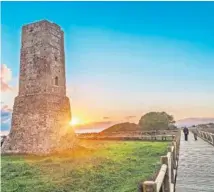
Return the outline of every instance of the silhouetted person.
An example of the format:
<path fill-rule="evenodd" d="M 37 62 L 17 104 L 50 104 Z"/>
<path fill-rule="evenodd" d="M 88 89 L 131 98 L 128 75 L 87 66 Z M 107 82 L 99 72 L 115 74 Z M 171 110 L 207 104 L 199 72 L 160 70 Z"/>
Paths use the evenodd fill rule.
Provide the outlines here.
<path fill-rule="evenodd" d="M 196 142 L 197 139 L 197 132 L 195 130 L 193 134 L 194 134 L 194 138 Z"/>
<path fill-rule="evenodd" d="M 187 127 L 186 126 L 183 130 L 185 138 L 185 142 L 186 140 L 187 142 L 188 138 L 189 131 Z"/>

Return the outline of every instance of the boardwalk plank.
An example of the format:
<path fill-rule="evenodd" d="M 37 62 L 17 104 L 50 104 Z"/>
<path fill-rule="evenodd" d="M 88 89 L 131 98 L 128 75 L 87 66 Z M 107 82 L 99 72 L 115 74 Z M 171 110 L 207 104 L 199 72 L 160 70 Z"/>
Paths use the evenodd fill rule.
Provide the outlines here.
<path fill-rule="evenodd" d="M 190 133 L 188 141 L 184 141 L 184 138 L 182 134 L 180 145 L 180 152 L 178 170 L 176 186 L 176 192 L 214 192 L 214 147 L 208 143 L 199 138 L 195 141 L 192 133 Z"/>

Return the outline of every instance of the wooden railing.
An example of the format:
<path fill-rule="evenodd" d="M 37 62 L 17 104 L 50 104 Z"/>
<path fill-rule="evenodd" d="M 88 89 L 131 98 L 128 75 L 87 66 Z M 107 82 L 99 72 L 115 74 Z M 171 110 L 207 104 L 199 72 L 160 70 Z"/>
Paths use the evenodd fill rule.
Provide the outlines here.
<path fill-rule="evenodd" d="M 174 137 L 173 135 L 162 135 L 146 136 L 148 135 L 130 136 L 132 135 L 128 136 L 124 135 L 125 136 L 120 135 L 122 136 L 80 136 L 77 138 L 82 139 L 99 140 L 133 140 L 150 141 L 172 141 Z"/>
<path fill-rule="evenodd" d="M 170 147 L 168 147 L 168 152 L 166 156 L 161 156 L 161 167 L 155 180 L 153 181 L 144 181 L 143 184 L 143 192 L 174 192 L 175 188 L 175 184 L 176 180 L 178 163 L 179 157 L 180 137 L 180 131 L 179 134 L 176 136 L 175 136 L 173 141 L 172 142 Z"/>
<path fill-rule="evenodd" d="M 179 131 L 176 129 L 170 129 L 168 130 L 161 130 L 145 131 L 124 131 L 110 132 L 106 132 L 90 133 L 76 133 L 77 136 L 85 136 L 90 135 L 88 136 L 93 135 L 91 136 L 95 135 L 97 136 L 118 135 L 128 135 L 126 134 L 133 135 L 161 135 L 168 134 L 172 135 L 170 134 L 174 134 Z"/>
<path fill-rule="evenodd" d="M 214 133 L 213 133 L 202 131 L 198 129 L 196 131 L 198 136 L 207 142 L 213 145 L 214 145 Z"/>
<path fill-rule="evenodd" d="M 127 132 L 120 132 L 102 133 L 83 134 L 81 134 L 77 135 L 79 139 L 86 139 L 103 140 L 136 140 L 149 141 L 153 140 L 158 141 L 164 141 L 162 140 L 172 141 L 174 135 L 175 135 L 180 131 L 176 130 L 162 130 L 160 131 L 153 132 L 151 131 L 147 131 L 141 132 L 143 131 Z"/>

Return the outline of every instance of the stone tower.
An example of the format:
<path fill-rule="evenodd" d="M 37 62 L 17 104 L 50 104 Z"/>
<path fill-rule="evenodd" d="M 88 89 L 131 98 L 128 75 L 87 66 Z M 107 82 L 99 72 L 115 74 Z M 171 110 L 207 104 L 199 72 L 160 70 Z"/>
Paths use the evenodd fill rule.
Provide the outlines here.
<path fill-rule="evenodd" d="M 60 27 L 53 23 L 52 23 L 45 20 L 23 26 L 22 31 L 21 55 L 19 85 L 19 92 L 14 102 L 12 118 L 12 127 L 8 138 L 3 145 L 2 152 L 13 151 L 20 153 L 49 153 L 62 146 L 62 138 L 69 132 L 71 137 L 69 145 L 72 145 L 74 138 L 74 132 L 70 130 L 69 123 L 71 119 L 70 104 L 69 99 L 66 95 L 65 61 L 64 46 L 64 34 Z"/>

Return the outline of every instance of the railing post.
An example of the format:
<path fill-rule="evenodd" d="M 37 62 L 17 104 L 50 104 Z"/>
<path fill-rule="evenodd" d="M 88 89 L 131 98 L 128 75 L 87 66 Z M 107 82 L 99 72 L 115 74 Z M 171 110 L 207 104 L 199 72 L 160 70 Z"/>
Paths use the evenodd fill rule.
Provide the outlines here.
<path fill-rule="evenodd" d="M 145 181 L 143 184 L 143 192 L 157 192 L 157 190 L 156 183 L 153 181 Z"/>
<path fill-rule="evenodd" d="M 179 158 L 180 146 L 181 132 L 180 130 L 176 141 L 177 149 L 177 157 L 176 155 L 177 162 Z"/>
<path fill-rule="evenodd" d="M 210 139 L 210 143 L 213 144 L 212 136 L 209 132 L 208 134 Z"/>
<path fill-rule="evenodd" d="M 164 192 L 170 192 L 170 188 L 169 175 L 169 170 L 168 161 L 168 157 L 166 156 L 161 156 L 161 164 L 166 164 L 167 166 L 166 174 L 165 175 L 164 180 L 163 184 L 164 182 L 164 188 L 163 186 Z"/>
<path fill-rule="evenodd" d="M 174 179 L 174 175 L 173 166 L 174 168 L 173 161 L 173 157 L 172 146 L 170 146 L 169 148 L 168 146 L 168 151 L 170 154 L 170 160 L 169 158 L 170 164 L 168 164 L 168 168 L 171 173 L 171 177 L 169 181 L 171 181 L 173 184 Z"/>
<path fill-rule="evenodd" d="M 176 163 L 177 157 L 177 148 L 176 141 L 174 142 L 173 143 L 174 148 L 173 153 L 173 168 L 176 169 L 177 167 L 177 161 Z"/>
<path fill-rule="evenodd" d="M 212 139 L 212 145 L 214 145 L 214 134 L 211 135 Z"/>

